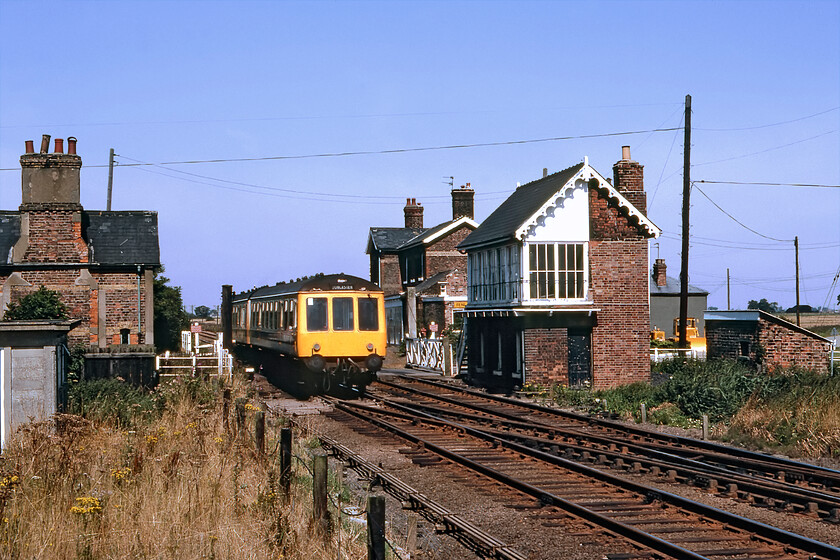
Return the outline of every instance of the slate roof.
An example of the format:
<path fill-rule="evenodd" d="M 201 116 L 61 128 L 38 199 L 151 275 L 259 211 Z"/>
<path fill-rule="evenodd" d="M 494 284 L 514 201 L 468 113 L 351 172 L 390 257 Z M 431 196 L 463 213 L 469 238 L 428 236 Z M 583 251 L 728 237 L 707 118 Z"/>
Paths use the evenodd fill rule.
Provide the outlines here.
<path fill-rule="evenodd" d="M 93 251 L 92 263 L 102 265 L 135 265 L 160 266 L 160 258 L 158 232 L 157 213 L 149 211 L 84 211 L 83 216 L 85 226 L 84 235 Z M 20 237 L 20 213 L 16 211 L 0 211 L 0 263 L 9 263 L 10 250 Z"/>
<path fill-rule="evenodd" d="M 457 246 L 460 250 L 482 245 L 499 243 L 514 239 L 517 229 L 528 219 L 541 208 L 546 201 L 555 193 L 561 189 L 572 177 L 580 171 L 585 164 L 581 163 L 519 187 L 509 197 L 462 242 Z"/>
<path fill-rule="evenodd" d="M 447 275 L 451 273 L 451 270 L 445 270 L 434 275 L 415 286 L 416 292 L 419 294 L 429 289 L 438 283 L 446 279 Z"/>
<path fill-rule="evenodd" d="M 666 276 L 666 284 L 663 286 L 658 286 L 653 280 L 653 276 L 651 276 L 652 280 L 650 284 L 650 292 L 651 296 L 662 295 L 666 296 L 675 295 L 679 295 L 681 291 L 680 280 L 675 278 Z M 700 288 L 689 284 L 688 289 L 688 295 L 707 295 L 710 293 Z"/>
<path fill-rule="evenodd" d="M 425 228 L 406 228 L 384 227 L 371 227 L 370 231 L 368 245 L 366 253 L 370 254 L 373 251 L 390 252 L 394 252 L 404 244 L 419 235 L 427 231 Z"/>
<path fill-rule="evenodd" d="M 86 237 L 93 251 L 92 262 L 104 265 L 138 264 L 149 265 L 160 265 L 160 257 L 158 233 L 157 213 L 150 211 L 84 211 L 87 220 Z"/>
<path fill-rule="evenodd" d="M 469 227 L 475 223 L 470 220 L 470 218 L 464 216 L 445 222 L 421 232 L 400 246 L 399 249 L 402 250 L 422 245 L 424 239 L 436 236 L 436 235 L 450 227 L 455 227 L 457 222 L 462 222 Z M 460 229 L 460 225 L 455 229 Z"/>
<path fill-rule="evenodd" d="M 8 262 L 10 251 L 19 238 L 20 234 L 20 217 L 19 212 L 13 211 L 0 211 L 0 263 Z"/>

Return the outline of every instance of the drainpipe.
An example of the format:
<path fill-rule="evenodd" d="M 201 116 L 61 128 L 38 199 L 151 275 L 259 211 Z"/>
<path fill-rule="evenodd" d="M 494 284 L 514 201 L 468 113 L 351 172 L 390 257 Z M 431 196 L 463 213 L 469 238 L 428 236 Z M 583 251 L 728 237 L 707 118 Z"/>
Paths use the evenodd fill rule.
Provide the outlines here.
<path fill-rule="evenodd" d="M 141 284 L 140 280 L 142 272 L 140 265 L 137 265 L 137 305 L 138 327 L 138 344 L 140 344 L 141 337 L 142 333 L 141 316 Z"/>

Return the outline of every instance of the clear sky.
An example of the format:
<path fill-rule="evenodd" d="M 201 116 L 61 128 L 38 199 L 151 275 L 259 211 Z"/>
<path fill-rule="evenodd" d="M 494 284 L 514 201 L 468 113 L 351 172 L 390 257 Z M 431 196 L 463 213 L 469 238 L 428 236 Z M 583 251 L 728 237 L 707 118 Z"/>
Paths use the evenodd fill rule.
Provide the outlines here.
<path fill-rule="evenodd" d="M 446 176 L 476 188 L 476 219 L 481 222 L 516 186 L 582 161 L 584 155 L 606 177 L 627 143 L 644 169 L 650 217 L 665 233 L 651 245 L 651 258 L 666 258 L 671 277 L 679 273 L 683 145 L 682 131 L 400 153 L 143 166 L 129 164 L 263 158 L 517 141 L 681 127 L 685 94 L 693 96 L 692 180 L 840 185 L 840 2 L 205 2 L 49 2 L 0 0 L 0 209 L 16 209 L 21 202 L 19 159 L 27 139 L 76 136 L 82 161 L 82 203 L 88 210 L 105 209 L 109 147 L 118 154 L 114 183 L 113 210 L 153 210 L 159 213 L 161 257 L 173 284 L 182 286 L 185 304 L 216 306 L 225 282 L 240 290 L 319 272 L 369 275 L 365 244 L 370 226 L 402 226 L 405 197 L 415 197 L 424 207 L 428 227 L 452 218 Z M 711 291 L 709 305 L 726 308 L 726 268 L 730 268 L 733 308 L 744 308 L 749 299 L 766 298 L 787 307 L 795 304 L 793 237 L 800 237 L 803 304 L 835 304 L 839 289 L 831 284 L 840 267 L 840 189 L 698 183 L 692 193 L 691 283 Z"/>

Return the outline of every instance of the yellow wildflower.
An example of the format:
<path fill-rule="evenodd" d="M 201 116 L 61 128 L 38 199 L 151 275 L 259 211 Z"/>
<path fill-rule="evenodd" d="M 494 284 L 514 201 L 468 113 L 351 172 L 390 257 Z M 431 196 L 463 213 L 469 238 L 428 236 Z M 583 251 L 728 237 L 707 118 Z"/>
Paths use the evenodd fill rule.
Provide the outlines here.
<path fill-rule="evenodd" d="M 98 498 L 87 496 L 89 497 L 84 497 L 76 498 L 76 504 L 70 508 L 70 512 L 75 514 L 82 515 L 97 513 L 102 510 L 101 503 Z"/>
<path fill-rule="evenodd" d="M 249 403 L 246 403 L 244 407 L 247 410 L 255 410 L 253 411 L 259 410 L 258 407 L 255 406 Z"/>
<path fill-rule="evenodd" d="M 153 444 L 157 443 L 158 439 L 156 435 L 150 434 L 145 437 L 146 442 L 149 444 Z"/>
<path fill-rule="evenodd" d="M 197 423 L 195 422 L 191 422 L 187 424 L 186 429 L 196 429 L 197 427 Z"/>

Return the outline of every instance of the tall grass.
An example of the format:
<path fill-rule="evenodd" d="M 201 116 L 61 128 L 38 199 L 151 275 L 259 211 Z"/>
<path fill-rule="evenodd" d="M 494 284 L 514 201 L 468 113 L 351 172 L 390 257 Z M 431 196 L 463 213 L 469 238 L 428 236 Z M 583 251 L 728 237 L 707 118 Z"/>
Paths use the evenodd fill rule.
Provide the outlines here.
<path fill-rule="evenodd" d="M 701 417 L 706 414 L 717 426 L 715 431 L 730 441 L 750 444 L 754 447 L 780 449 L 793 455 L 810 457 L 825 456 L 840 457 L 840 376 L 829 376 L 799 369 L 783 369 L 759 374 L 745 365 L 732 360 L 696 361 L 673 360 L 654 364 L 652 374 L 655 383 L 636 383 L 604 391 L 573 390 L 555 387 L 552 396 L 561 404 L 614 413 L 627 419 L 640 420 L 640 404 L 646 403 L 648 422 L 685 427 L 699 427 Z"/>
<path fill-rule="evenodd" d="M 240 439 L 225 431 L 220 402 L 213 387 L 190 382 L 173 385 L 145 395 L 121 386 L 89 386 L 75 390 L 87 396 L 79 407 L 89 416 L 61 415 L 54 422 L 32 423 L 18 430 L 0 459 L 0 557 L 11 559 L 76 559 L 133 558 L 156 559 L 275 558 L 313 558 L 335 556 L 339 537 L 336 533 L 328 543 L 314 537 L 309 524 L 310 488 L 303 483 L 294 485 L 290 502 L 284 503 L 278 495 L 276 453 L 260 459 L 248 439 Z M 357 535 L 341 536 L 342 557 L 360 557 L 364 548 Z M 275 449 L 274 430 L 267 429 L 268 449 Z M 295 461 L 297 481 L 305 479 L 305 470 Z M 235 396 L 244 394 L 244 387 L 236 387 Z M 110 417 L 106 409 L 116 403 Z M 299 446 L 295 453 L 306 456 Z"/>

